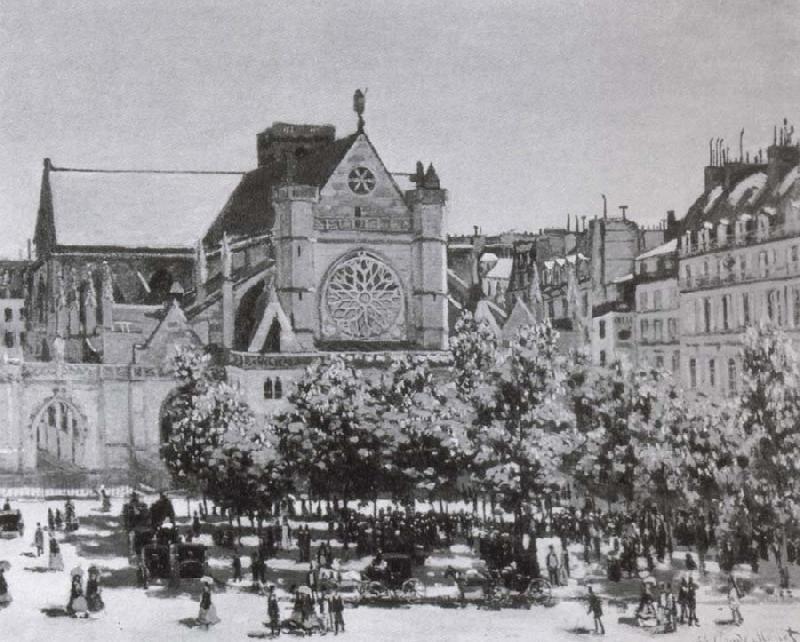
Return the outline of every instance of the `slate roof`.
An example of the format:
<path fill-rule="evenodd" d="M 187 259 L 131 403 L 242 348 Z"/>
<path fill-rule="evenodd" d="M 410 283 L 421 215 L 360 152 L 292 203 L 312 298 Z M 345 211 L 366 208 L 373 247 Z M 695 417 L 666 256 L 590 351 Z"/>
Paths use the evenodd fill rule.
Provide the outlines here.
<path fill-rule="evenodd" d="M 40 214 L 50 220 L 41 223 L 50 227 L 51 245 L 84 247 L 95 246 L 128 248 L 185 249 L 193 247 L 217 212 L 224 206 L 233 190 L 242 178 L 242 173 L 80 170 L 51 167 L 45 169 L 47 186 L 43 186 Z"/>
<path fill-rule="evenodd" d="M 218 245 L 225 231 L 232 236 L 253 236 L 267 233 L 272 230 L 275 216 L 272 204 L 272 188 L 287 179 L 287 165 L 285 161 L 274 160 L 244 175 L 239 185 L 235 189 L 228 202 L 213 221 L 204 237 L 205 244 L 209 246 Z M 355 141 L 359 134 L 354 133 L 297 159 L 294 171 L 293 183 L 322 187 L 339 164 Z"/>
<path fill-rule="evenodd" d="M 757 214 L 763 211 L 769 214 L 774 214 L 780 202 L 800 187 L 800 173 L 797 166 L 785 167 L 780 175 L 771 175 L 772 170 L 767 165 L 746 165 L 739 168 L 731 168 L 731 178 L 726 187 L 718 185 L 704 192 L 689 209 L 681 225 L 681 233 L 699 230 L 705 225 L 713 225 L 724 219 L 734 222 L 739 214 Z"/>

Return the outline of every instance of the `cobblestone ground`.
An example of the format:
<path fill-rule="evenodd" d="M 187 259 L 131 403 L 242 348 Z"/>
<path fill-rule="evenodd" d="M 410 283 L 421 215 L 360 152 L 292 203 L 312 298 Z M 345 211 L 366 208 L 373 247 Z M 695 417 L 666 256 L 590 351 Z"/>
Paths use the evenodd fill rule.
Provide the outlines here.
<path fill-rule="evenodd" d="M 213 598 L 222 622 L 206 631 L 192 626 L 198 607 L 197 583 L 187 582 L 177 594 L 157 585 L 146 591 L 134 587 L 134 575 L 125 556 L 125 538 L 119 527 L 120 501 L 115 501 L 111 514 L 99 514 L 95 500 L 75 502 L 83 523 L 75 535 L 59 534 L 65 561 L 65 572 L 46 572 L 46 557 L 36 558 L 31 544 L 36 521 L 45 523 L 47 503 L 21 501 L 14 504 L 23 511 L 27 529 L 23 538 L 0 540 L 0 559 L 8 560 L 13 567 L 6 574 L 14 602 L 0 612 L 0 640 L 30 641 L 55 640 L 62 642 L 97 640 L 245 640 L 249 634 L 264 634 L 265 599 L 248 591 L 248 582 L 238 586 L 228 583 L 230 558 L 226 550 L 211 548 L 210 573 L 221 582 Z M 457 609 L 423 604 L 402 608 L 359 607 L 346 609 L 347 632 L 341 638 L 355 641 L 409 641 L 574 640 L 593 638 L 591 618 L 586 614 L 583 585 L 573 582 L 571 586 L 558 589 L 555 606 L 516 610 L 485 611 L 472 606 Z M 700 627 L 681 627 L 677 633 L 664 635 L 636 627 L 632 619 L 638 587 L 633 580 L 608 587 L 600 580 L 593 582 L 604 597 L 606 640 L 645 640 L 654 638 L 698 641 L 739 642 L 800 641 L 800 607 L 800 601 L 780 598 L 758 591 L 742 600 L 743 627 L 731 626 L 724 596 L 715 589 L 718 579 L 713 573 L 703 584 L 699 596 Z M 91 563 L 102 569 L 106 610 L 91 620 L 47 616 L 42 610 L 66 605 L 70 569 L 79 564 L 86 570 Z M 434 555 L 420 575 L 429 585 L 429 593 L 452 594 L 454 589 L 443 582 L 440 571 L 448 564 L 467 565 L 475 561 L 460 547 Z M 301 578 L 302 569 L 288 554 L 271 562 L 270 578 L 281 588 Z M 186 502 L 176 501 L 176 508 L 186 516 Z M 352 560 L 349 565 L 356 568 L 365 561 Z M 63 502 L 50 502 L 50 507 L 63 506 Z M 282 604 L 287 616 L 289 604 Z M 210 535 L 201 536 L 210 544 Z"/>

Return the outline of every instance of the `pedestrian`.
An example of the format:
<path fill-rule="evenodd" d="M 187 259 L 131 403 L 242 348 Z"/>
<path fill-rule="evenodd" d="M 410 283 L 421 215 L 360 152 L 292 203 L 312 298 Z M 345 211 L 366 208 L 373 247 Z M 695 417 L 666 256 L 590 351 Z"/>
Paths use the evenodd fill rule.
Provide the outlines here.
<path fill-rule="evenodd" d="M 678 591 L 678 596 L 677 600 L 679 608 L 679 616 L 678 620 L 680 624 L 685 624 L 688 612 L 688 585 L 687 580 L 684 576 L 681 580 Z"/>
<path fill-rule="evenodd" d="M 55 527 L 60 530 L 62 528 L 63 524 L 63 520 L 62 515 L 60 509 L 56 508 L 55 511 Z"/>
<path fill-rule="evenodd" d="M 548 572 L 550 582 L 552 586 L 560 586 L 559 573 L 560 564 L 558 556 L 555 551 L 552 543 L 549 547 L 549 551 L 546 560 L 546 565 Z"/>
<path fill-rule="evenodd" d="M 83 592 L 82 579 L 82 570 L 78 568 L 72 571 L 70 595 L 67 605 L 66 610 L 69 615 L 80 618 L 88 617 L 88 604 Z"/>
<path fill-rule="evenodd" d="M 34 539 L 34 543 L 36 550 L 36 554 L 38 558 L 43 554 L 44 548 L 44 535 L 40 523 L 37 523 Z"/>
<path fill-rule="evenodd" d="M 192 529 L 193 537 L 195 538 L 199 537 L 201 529 L 201 525 L 197 510 L 193 512 Z"/>
<path fill-rule="evenodd" d="M 252 585 L 254 589 L 259 585 L 260 575 L 259 567 L 258 562 L 258 557 L 256 552 L 252 552 L 250 558 L 251 562 L 250 567 L 252 578 Z"/>
<path fill-rule="evenodd" d="M 345 626 L 343 618 L 343 614 L 344 606 L 343 601 L 338 591 L 334 589 L 334 590 L 329 603 L 329 610 L 333 617 L 334 625 L 334 634 L 338 636 L 339 628 L 344 634 L 345 630 Z"/>
<path fill-rule="evenodd" d="M 207 629 L 221 620 L 217 615 L 215 607 L 212 602 L 211 595 L 211 581 L 206 579 L 203 582 L 203 587 L 200 599 L 200 605 L 197 620 L 197 624 Z"/>
<path fill-rule="evenodd" d="M 54 515 L 52 509 L 48 506 L 47 512 L 48 526 L 48 530 L 52 532 L 55 528 L 55 522 Z"/>
<path fill-rule="evenodd" d="M 281 526 L 281 550 L 288 550 L 291 545 L 291 531 L 289 523 L 287 516 L 284 516 Z"/>
<path fill-rule="evenodd" d="M 60 547 L 57 542 L 53 533 L 50 533 L 49 542 L 49 555 L 48 566 L 49 570 L 62 571 L 64 570 L 63 558 L 60 551 Z"/>
<path fill-rule="evenodd" d="M 7 581 L 4 574 L 5 570 L 4 566 L 0 565 L 0 606 L 6 606 L 11 603 L 12 599 L 9 589 Z"/>
<path fill-rule="evenodd" d="M 735 625 L 740 626 L 743 622 L 743 618 L 740 609 L 740 599 L 741 595 L 736 580 L 733 575 L 729 575 L 728 582 L 728 591 L 727 598 L 733 622 Z"/>
<path fill-rule="evenodd" d="M 663 588 L 660 598 L 664 617 L 665 632 L 670 632 L 676 630 L 676 607 L 674 594 L 672 592 L 671 583 L 666 583 Z"/>
<path fill-rule="evenodd" d="M 234 549 L 232 560 L 232 564 L 233 576 L 232 580 L 235 582 L 240 582 L 242 578 L 242 567 L 241 560 L 238 549 Z"/>
<path fill-rule="evenodd" d="M 86 595 L 87 605 L 90 612 L 95 612 L 103 610 L 104 605 L 99 584 L 99 572 L 96 566 L 90 566 L 88 570 L 88 578 L 86 586 Z"/>
<path fill-rule="evenodd" d="M 694 582 L 691 576 L 689 575 L 687 587 L 687 598 L 688 620 L 688 624 L 690 627 L 693 623 L 699 626 L 699 621 L 696 614 L 696 594 L 697 586 Z"/>
<path fill-rule="evenodd" d="M 605 631 L 602 619 L 603 614 L 602 607 L 602 603 L 600 598 L 593 590 L 592 586 L 588 585 L 588 594 L 589 608 L 587 612 L 593 615 L 594 627 L 595 634 L 605 635 Z"/>
<path fill-rule="evenodd" d="M 268 590 L 268 616 L 270 631 L 273 636 L 280 636 L 280 611 L 279 606 L 275 592 L 274 586 L 271 585 Z"/>
<path fill-rule="evenodd" d="M 782 565 L 779 569 L 779 574 L 780 596 L 783 597 L 787 596 L 791 596 L 789 571 L 787 565 Z"/>
<path fill-rule="evenodd" d="M 561 576 L 562 584 L 567 586 L 570 575 L 570 566 L 569 553 L 566 539 L 562 538 L 562 553 Z"/>

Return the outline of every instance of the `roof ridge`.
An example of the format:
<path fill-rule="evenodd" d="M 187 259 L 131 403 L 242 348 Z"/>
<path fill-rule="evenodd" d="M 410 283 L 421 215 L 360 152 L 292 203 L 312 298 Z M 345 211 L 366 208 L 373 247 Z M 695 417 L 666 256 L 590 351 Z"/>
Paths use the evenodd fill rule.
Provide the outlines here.
<path fill-rule="evenodd" d="M 165 170 L 143 169 L 110 169 L 88 168 L 57 167 L 51 164 L 49 170 L 59 172 L 94 173 L 121 174 L 157 174 L 180 175 L 244 175 L 248 171 L 204 170 Z"/>

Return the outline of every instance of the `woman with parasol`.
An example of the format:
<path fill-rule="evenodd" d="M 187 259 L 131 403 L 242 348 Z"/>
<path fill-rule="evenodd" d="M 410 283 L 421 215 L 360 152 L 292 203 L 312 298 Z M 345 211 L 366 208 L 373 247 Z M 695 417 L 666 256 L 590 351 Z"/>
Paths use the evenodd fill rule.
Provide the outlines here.
<path fill-rule="evenodd" d="M 206 628 L 219 622 L 220 620 L 217 616 L 215 607 L 212 602 L 211 597 L 211 587 L 213 579 L 209 577 L 204 577 L 202 581 L 203 585 L 200 601 L 200 607 L 197 620 L 197 624 Z"/>
<path fill-rule="evenodd" d="M 0 561 L 0 607 L 4 607 L 11 603 L 12 599 L 5 576 L 5 571 L 11 568 L 11 564 L 7 561 Z"/>

